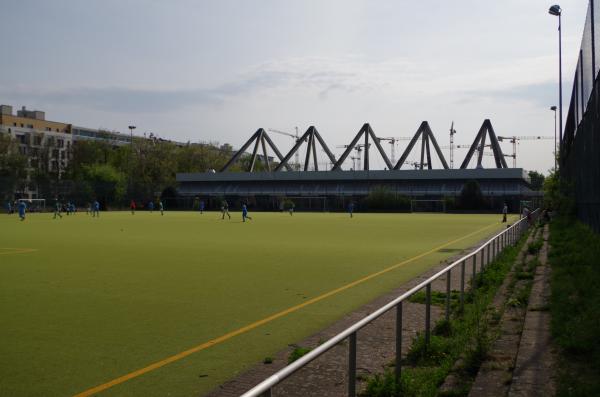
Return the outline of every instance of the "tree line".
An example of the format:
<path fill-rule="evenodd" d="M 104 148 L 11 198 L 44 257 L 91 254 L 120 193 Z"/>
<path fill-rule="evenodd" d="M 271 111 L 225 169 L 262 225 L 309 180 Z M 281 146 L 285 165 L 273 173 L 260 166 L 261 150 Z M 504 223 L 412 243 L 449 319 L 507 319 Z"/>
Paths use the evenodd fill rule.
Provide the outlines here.
<path fill-rule="evenodd" d="M 76 141 L 71 145 L 64 166 L 51 167 L 52 160 L 59 164 L 59 159 L 53 160 L 52 154 L 54 147 L 48 146 L 40 148 L 24 147 L 7 135 L 0 133 L 0 196 L 4 202 L 19 197 L 28 185 L 33 189 L 37 188 L 39 198 L 71 200 L 81 204 L 97 199 L 105 206 L 124 206 L 132 199 L 137 201 L 146 202 L 161 196 L 173 197 L 176 193 L 176 174 L 190 172 L 209 172 L 220 169 L 233 156 L 233 148 L 227 144 L 220 145 L 216 143 L 178 144 L 164 140 L 135 138 L 132 145 L 115 146 L 109 143 L 94 141 Z M 249 155 L 230 167 L 231 171 L 241 171 L 248 167 Z"/>

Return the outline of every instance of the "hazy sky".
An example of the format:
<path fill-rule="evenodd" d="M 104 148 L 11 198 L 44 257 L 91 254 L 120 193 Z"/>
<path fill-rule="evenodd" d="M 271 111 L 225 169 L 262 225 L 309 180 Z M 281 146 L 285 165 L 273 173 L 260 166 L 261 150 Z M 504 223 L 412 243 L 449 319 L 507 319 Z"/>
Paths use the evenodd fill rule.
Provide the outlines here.
<path fill-rule="evenodd" d="M 128 124 L 138 125 L 137 133 L 152 132 L 166 138 L 184 141 L 216 141 L 240 146 L 259 127 L 302 132 L 314 124 L 337 155 L 343 150 L 334 146 L 348 143 L 364 122 L 369 122 L 378 136 L 411 136 L 423 120 L 428 120 L 441 146 L 448 145 L 450 122 L 455 122 L 457 144 L 470 144 L 484 119 L 489 117 L 498 135 L 554 135 L 554 119 L 549 107 L 558 103 L 557 19 L 546 12 L 551 3 L 539 0 L 375 1 L 340 0 L 186 1 L 97 0 L 3 0 L 2 17 L 0 32 L 4 44 L 0 80 L 0 103 L 45 110 L 48 119 L 96 128 L 101 127 L 126 132 Z M 565 118 L 588 1 L 563 0 L 563 49 Z M 523 142 L 518 149 L 518 166 L 545 172 L 553 165 L 553 141 Z M 284 153 L 292 146 L 292 138 L 271 134 Z M 466 150 L 456 151 L 457 163 L 463 160 Z M 371 162 L 383 165 L 372 148 Z M 505 153 L 513 152 L 510 144 L 502 143 Z M 399 144 L 397 157 L 406 144 Z"/>

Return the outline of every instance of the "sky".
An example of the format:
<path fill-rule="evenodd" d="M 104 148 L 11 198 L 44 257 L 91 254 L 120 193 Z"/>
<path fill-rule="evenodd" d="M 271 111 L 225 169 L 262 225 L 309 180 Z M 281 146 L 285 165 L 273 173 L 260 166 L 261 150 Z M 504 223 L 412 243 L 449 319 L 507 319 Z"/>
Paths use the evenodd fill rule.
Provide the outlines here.
<path fill-rule="evenodd" d="M 127 132 L 127 125 L 137 125 L 136 134 L 150 133 L 177 141 L 230 143 L 237 149 L 259 128 L 302 132 L 314 125 L 337 156 L 367 121 L 378 137 L 411 137 L 423 120 L 428 121 L 440 145 L 448 146 L 450 124 L 454 122 L 456 144 L 470 146 L 484 119 L 490 119 L 497 136 L 554 135 L 554 116 L 549 107 L 558 104 L 558 20 L 547 12 L 550 2 L 538 0 L 423 0 L 415 1 L 393 0 L 265 0 L 173 1 L 135 0 L 5 0 L 2 5 L 3 56 L 0 77 L 0 103 L 46 111 L 46 119 L 82 126 Z M 563 67 L 565 119 L 588 1 L 563 0 Z M 517 148 L 517 166 L 546 173 L 553 165 L 553 140 L 524 141 Z M 284 154 L 295 143 L 291 137 L 269 133 Z M 372 146 L 370 155 L 372 168 L 385 166 Z M 461 163 L 467 150 L 457 149 L 454 162 Z M 406 140 L 396 146 L 396 159 L 406 147 Z M 512 154 L 512 144 L 502 143 L 503 152 Z M 485 156 L 484 165 L 492 167 L 492 156 Z M 410 159 L 419 157 L 416 149 Z M 353 167 L 349 158 L 345 168 Z"/>

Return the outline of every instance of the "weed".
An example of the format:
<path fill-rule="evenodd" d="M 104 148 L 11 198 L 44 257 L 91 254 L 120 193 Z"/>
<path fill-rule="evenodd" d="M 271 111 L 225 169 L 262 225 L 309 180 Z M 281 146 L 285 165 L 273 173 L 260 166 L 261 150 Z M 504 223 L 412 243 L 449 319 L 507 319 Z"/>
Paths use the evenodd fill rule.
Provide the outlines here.
<path fill-rule="evenodd" d="M 288 363 L 291 363 L 295 361 L 311 351 L 312 349 L 307 347 L 297 346 L 292 351 L 288 357 Z"/>
<path fill-rule="evenodd" d="M 273 362 L 273 358 L 271 357 L 266 357 L 263 359 L 263 363 L 266 364 L 272 364 Z"/>

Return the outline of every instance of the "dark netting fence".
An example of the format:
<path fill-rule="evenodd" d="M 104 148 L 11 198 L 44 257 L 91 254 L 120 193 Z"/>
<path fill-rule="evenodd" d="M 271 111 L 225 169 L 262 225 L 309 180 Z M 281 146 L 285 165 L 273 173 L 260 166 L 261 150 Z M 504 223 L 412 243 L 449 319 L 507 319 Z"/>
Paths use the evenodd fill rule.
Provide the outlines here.
<path fill-rule="evenodd" d="M 600 0 L 590 0 L 586 19 L 569 108 L 565 123 L 563 140 L 561 146 L 561 177 L 566 181 L 576 205 L 578 217 L 598 232 L 600 231 L 600 84 L 597 78 L 600 64 L 596 59 L 599 55 L 598 47 L 600 42 Z"/>

